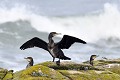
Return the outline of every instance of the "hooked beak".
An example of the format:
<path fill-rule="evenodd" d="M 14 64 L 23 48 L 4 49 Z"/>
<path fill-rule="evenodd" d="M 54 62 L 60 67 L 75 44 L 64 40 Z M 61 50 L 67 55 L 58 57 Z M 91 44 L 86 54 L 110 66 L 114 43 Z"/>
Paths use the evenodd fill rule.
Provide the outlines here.
<path fill-rule="evenodd" d="M 55 34 L 54 35 L 54 36 L 61 35 L 61 33 L 57 33 Z"/>
<path fill-rule="evenodd" d="M 56 35 L 61 35 L 61 33 L 57 33 Z"/>
<path fill-rule="evenodd" d="M 28 57 L 24 57 L 24 59 L 30 59 Z"/>

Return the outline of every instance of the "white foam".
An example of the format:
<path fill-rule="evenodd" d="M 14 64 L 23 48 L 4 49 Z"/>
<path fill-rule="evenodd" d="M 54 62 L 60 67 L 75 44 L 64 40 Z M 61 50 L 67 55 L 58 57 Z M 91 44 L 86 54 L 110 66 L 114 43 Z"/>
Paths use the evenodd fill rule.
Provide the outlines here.
<path fill-rule="evenodd" d="M 102 37 L 106 37 L 113 36 L 120 37 L 119 29 L 120 23 L 120 12 L 115 4 L 111 4 L 107 3 L 104 6 L 104 8 L 100 13 L 87 15 L 83 16 L 79 16 L 63 17 L 51 17 L 43 16 L 36 14 L 33 12 L 28 8 L 24 5 L 19 5 L 15 6 L 8 10 L 8 9 L 4 7 L 0 7 L 0 23 L 3 23 L 11 21 L 12 22 L 19 20 L 25 20 L 29 21 L 34 28 L 39 31 L 49 32 L 54 31 L 60 32 L 64 34 L 66 34 L 73 35 L 82 39 L 83 39 L 88 42 L 89 41 L 93 41 L 98 39 Z"/>

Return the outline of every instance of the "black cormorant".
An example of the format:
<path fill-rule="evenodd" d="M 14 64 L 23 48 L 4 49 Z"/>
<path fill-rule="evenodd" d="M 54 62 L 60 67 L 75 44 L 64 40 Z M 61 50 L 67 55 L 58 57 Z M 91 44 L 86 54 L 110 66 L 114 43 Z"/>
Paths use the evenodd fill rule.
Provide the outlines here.
<path fill-rule="evenodd" d="M 23 58 L 25 59 L 29 62 L 26 67 L 27 68 L 31 67 L 32 65 L 33 67 L 34 62 L 32 57 L 26 57 L 28 58 Z"/>
<path fill-rule="evenodd" d="M 100 55 L 91 55 L 90 59 L 90 63 L 93 67 L 93 62 L 95 58 L 99 56 Z"/>
<path fill-rule="evenodd" d="M 35 37 L 29 40 L 23 44 L 20 48 L 22 50 L 29 48 L 36 47 L 42 48 L 43 49 L 49 52 L 53 58 L 53 63 L 55 59 L 55 58 L 59 58 L 58 62 L 56 63 L 60 63 L 60 59 L 69 60 L 71 60 L 71 58 L 65 56 L 62 50 L 60 49 L 69 49 L 69 48 L 72 44 L 76 42 L 86 44 L 86 42 L 82 40 L 72 36 L 66 35 L 64 35 L 61 41 L 57 43 L 54 43 L 53 39 L 52 38 L 57 35 L 61 33 L 51 32 L 48 37 L 49 42 L 47 43 L 41 39 L 37 37 Z"/>

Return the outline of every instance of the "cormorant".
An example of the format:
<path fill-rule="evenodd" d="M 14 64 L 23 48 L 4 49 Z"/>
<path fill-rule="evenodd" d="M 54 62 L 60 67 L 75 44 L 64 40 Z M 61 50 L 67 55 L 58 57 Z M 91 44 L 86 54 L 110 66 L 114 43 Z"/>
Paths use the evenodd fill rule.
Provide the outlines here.
<path fill-rule="evenodd" d="M 60 59 L 69 60 L 71 60 L 71 58 L 65 56 L 62 50 L 60 49 L 69 49 L 69 48 L 72 44 L 76 42 L 86 44 L 86 42 L 82 40 L 72 36 L 66 35 L 64 35 L 61 41 L 57 43 L 54 43 L 54 40 L 52 38 L 55 36 L 60 34 L 61 33 L 51 32 L 48 37 L 48 41 L 50 42 L 47 43 L 41 39 L 37 37 L 35 37 L 29 40 L 23 44 L 20 48 L 22 50 L 29 48 L 36 47 L 42 48 L 43 49 L 49 52 L 53 58 L 53 63 L 55 59 L 55 58 L 59 58 L 58 62 L 56 63 L 60 63 Z"/>
<path fill-rule="evenodd" d="M 25 59 L 29 62 L 26 67 L 27 68 L 31 67 L 32 65 L 33 67 L 34 62 L 32 57 L 26 57 L 28 58 L 23 58 Z"/>
<path fill-rule="evenodd" d="M 91 55 L 90 59 L 90 63 L 93 67 L 93 62 L 96 57 L 98 57 L 98 55 Z"/>

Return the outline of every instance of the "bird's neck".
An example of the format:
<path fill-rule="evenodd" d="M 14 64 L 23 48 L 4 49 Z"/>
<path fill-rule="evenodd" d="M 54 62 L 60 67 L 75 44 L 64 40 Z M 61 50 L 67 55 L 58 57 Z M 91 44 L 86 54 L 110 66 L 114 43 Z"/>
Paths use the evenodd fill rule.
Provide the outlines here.
<path fill-rule="evenodd" d="M 50 35 L 49 34 L 48 41 L 49 39 L 49 44 L 54 44 L 54 42 L 52 38 L 54 38 Z"/>
<path fill-rule="evenodd" d="M 34 64 L 33 60 L 29 62 L 29 65 L 33 66 L 33 62 Z"/>
<path fill-rule="evenodd" d="M 49 44 L 54 44 L 54 42 L 52 38 L 49 38 Z"/>

